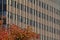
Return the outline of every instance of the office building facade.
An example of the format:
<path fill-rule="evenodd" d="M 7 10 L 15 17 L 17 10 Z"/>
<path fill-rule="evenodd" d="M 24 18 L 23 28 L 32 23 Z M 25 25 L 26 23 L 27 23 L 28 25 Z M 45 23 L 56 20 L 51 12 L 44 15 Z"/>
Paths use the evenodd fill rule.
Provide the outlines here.
<path fill-rule="evenodd" d="M 27 27 L 28 26 L 32 28 L 32 32 L 33 31 L 36 33 L 40 34 L 40 36 L 39 40 L 60 40 L 60 11 L 59 7 L 60 9 L 59 4 L 58 6 L 55 2 L 48 0 L 6 0 L 6 6 L 7 4 L 6 8 L 7 10 L 6 11 L 6 15 L 7 19 L 6 17 L 7 28 L 9 25 L 7 24 L 15 24 L 20 27 L 23 28 Z"/>

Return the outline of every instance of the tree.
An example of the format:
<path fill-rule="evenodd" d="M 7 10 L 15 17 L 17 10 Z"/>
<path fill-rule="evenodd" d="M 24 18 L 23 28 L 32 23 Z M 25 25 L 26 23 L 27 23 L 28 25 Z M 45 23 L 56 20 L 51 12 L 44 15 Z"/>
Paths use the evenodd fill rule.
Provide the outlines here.
<path fill-rule="evenodd" d="M 30 39 L 31 40 L 31 38 L 35 39 L 33 38 L 39 38 L 39 34 L 37 34 L 31 31 L 31 29 L 29 27 L 22 29 L 16 25 L 12 24 L 14 25 L 11 25 L 10 29 L 9 27 L 11 34 L 11 35 L 15 36 L 16 39 L 25 40 L 29 40 Z"/>
<path fill-rule="evenodd" d="M 35 38 L 39 38 L 39 34 L 37 34 L 31 31 L 31 29 L 29 27 L 22 29 L 16 25 L 12 24 L 8 29 L 3 29 L 5 30 L 1 29 L 0 32 L 1 36 L 0 34 L 0 40 L 30 40 Z M 1 32 L 1 30 L 2 30 L 2 31 Z M 8 31 L 5 31 L 6 30 Z"/>

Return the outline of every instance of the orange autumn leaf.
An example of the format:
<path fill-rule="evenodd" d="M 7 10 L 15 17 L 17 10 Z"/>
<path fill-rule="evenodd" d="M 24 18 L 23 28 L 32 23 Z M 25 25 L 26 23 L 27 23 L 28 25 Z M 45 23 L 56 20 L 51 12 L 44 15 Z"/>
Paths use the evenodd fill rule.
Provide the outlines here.
<path fill-rule="evenodd" d="M 1 33 L 0 38 L 0 40 L 8 40 L 9 39 L 10 40 L 16 40 L 17 37 L 21 38 L 23 40 L 28 40 L 32 38 L 37 38 L 38 36 L 39 35 L 31 31 L 31 29 L 26 28 L 22 29 L 16 25 L 12 24 L 14 25 L 11 25 L 9 29 L 7 30 L 9 31 L 4 31 L 6 29 L 2 28 L 5 29 L 3 30 L 0 29 L 0 35 Z M 8 36 L 8 34 L 9 34 L 9 35 Z M 2 38 L 2 36 L 3 36 L 3 37 Z M 7 38 L 8 38 L 8 39 L 7 39 Z"/>
<path fill-rule="evenodd" d="M 8 32 L 3 30 L 1 31 L 0 32 L 0 40 L 8 40 Z"/>
<path fill-rule="evenodd" d="M 37 38 L 38 36 L 39 35 L 31 31 L 32 30 L 28 28 L 30 27 L 25 28 L 24 30 L 15 25 L 13 25 L 11 26 L 12 30 L 14 30 L 19 33 L 22 34 L 23 34 L 27 37 L 33 38 Z"/>

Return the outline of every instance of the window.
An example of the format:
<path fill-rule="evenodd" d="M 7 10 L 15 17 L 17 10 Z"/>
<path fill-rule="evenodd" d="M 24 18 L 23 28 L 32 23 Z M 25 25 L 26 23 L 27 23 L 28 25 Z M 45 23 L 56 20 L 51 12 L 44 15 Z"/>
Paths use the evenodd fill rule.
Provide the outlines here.
<path fill-rule="evenodd" d="M 38 22 L 36 22 L 36 27 L 38 27 Z"/>
<path fill-rule="evenodd" d="M 31 8 L 27 7 L 27 11 L 29 14 L 30 9 Z"/>
<path fill-rule="evenodd" d="M 54 14 L 55 12 L 55 8 L 53 8 L 54 10 Z"/>
<path fill-rule="evenodd" d="M 42 8 L 44 8 L 44 3 L 42 1 Z"/>
<path fill-rule="evenodd" d="M 13 14 L 14 19 L 16 20 L 16 18 L 17 14 Z"/>
<path fill-rule="evenodd" d="M 54 33 L 53 32 L 53 27 L 50 27 L 50 32 Z"/>
<path fill-rule="evenodd" d="M 23 10 L 23 6 L 24 5 L 20 4 L 21 6 L 21 10 Z"/>
<path fill-rule="evenodd" d="M 9 12 L 11 14 L 9 11 L 8 13 L 8 17 L 9 19 Z M 10 15 L 10 17 L 11 17 L 11 16 Z"/>
<path fill-rule="evenodd" d="M 32 15 L 35 15 L 36 10 L 32 9 L 35 10 L 33 12 L 34 14 Z"/>
<path fill-rule="evenodd" d="M 47 5 L 47 11 L 48 9 L 48 3 Z"/>
<path fill-rule="evenodd" d="M 16 9 L 16 1 L 11 0 L 11 6 L 15 7 Z"/>
<path fill-rule="evenodd" d="M 46 4 L 42 2 L 42 8 L 46 9 Z"/>
<path fill-rule="evenodd" d="M 23 22 L 27 24 L 27 20 L 28 21 L 25 17 L 24 19 L 25 21 Z"/>
<path fill-rule="evenodd" d="M 50 6 L 50 11 L 53 12 L 53 8 L 54 7 Z"/>
<path fill-rule="evenodd" d="M 38 5 L 39 0 L 36 0 L 36 5 Z"/>
<path fill-rule="evenodd" d="M 23 22 L 23 19 L 21 15 L 20 18 L 20 22 Z"/>
<path fill-rule="evenodd" d="M 25 13 L 27 11 L 27 7 L 25 5 L 24 7 Z"/>
<path fill-rule="evenodd" d="M 32 10 L 32 14 L 35 15 L 35 12 L 33 8 Z"/>
<path fill-rule="evenodd" d="M 42 17 L 42 15 L 40 11 L 39 13 L 39 17 Z"/>
<path fill-rule="evenodd" d="M 31 15 L 33 12 L 31 7 L 30 10 Z"/>
<path fill-rule="evenodd" d="M 59 9 L 57 14 L 60 15 L 59 11 Z"/>
<path fill-rule="evenodd" d="M 32 24 L 32 20 L 30 20 L 30 25 L 34 26 Z"/>
<path fill-rule="evenodd" d="M 51 9 L 51 12 L 53 12 L 53 6 Z"/>
<path fill-rule="evenodd" d="M 38 15 L 38 11 L 36 9 L 35 14 L 37 17 Z"/>
<path fill-rule="evenodd" d="M 41 28 L 41 23 L 39 23 L 39 28 Z"/>
<path fill-rule="evenodd" d="M 13 13 L 10 13 L 10 18 L 13 19 Z M 9 12 L 8 15 L 9 17 Z"/>
<path fill-rule="evenodd" d="M 46 9 L 46 4 L 44 2 L 44 9 Z"/>
<path fill-rule="evenodd" d="M 39 5 L 41 8 L 41 1 L 39 1 Z"/>
<path fill-rule="evenodd" d="M 20 3 L 21 7 L 21 11 L 22 10 L 26 12 L 26 9 L 27 7 L 21 4 Z"/>
<path fill-rule="evenodd" d="M 35 4 L 35 0 L 33 0 L 34 5 Z"/>
<path fill-rule="evenodd" d="M 26 22 L 26 18 L 23 17 L 23 23 L 28 24 Z"/>
<path fill-rule="evenodd" d="M 45 20 L 47 15 L 42 13 L 42 19 L 43 17 Z"/>
<path fill-rule="evenodd" d="M 35 21 L 32 21 L 32 26 L 35 26 Z"/>
<path fill-rule="evenodd" d="M 50 21 L 53 22 L 53 19 L 50 15 Z"/>
<path fill-rule="evenodd" d="M 17 7 L 19 9 L 21 9 L 21 6 L 18 2 Z"/>
<path fill-rule="evenodd" d="M 29 24 L 29 19 L 27 17 L 27 24 Z"/>
<path fill-rule="evenodd" d="M 55 20 L 54 18 L 54 22 L 55 24 Z"/>
<path fill-rule="evenodd" d="M 17 15 L 17 21 L 20 21 L 20 15 Z"/>

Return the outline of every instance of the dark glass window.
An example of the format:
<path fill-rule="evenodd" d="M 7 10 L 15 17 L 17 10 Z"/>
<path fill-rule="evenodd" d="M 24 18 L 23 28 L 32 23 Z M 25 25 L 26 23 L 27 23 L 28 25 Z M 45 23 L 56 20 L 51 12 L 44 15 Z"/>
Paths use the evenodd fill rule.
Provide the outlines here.
<path fill-rule="evenodd" d="M 39 1 L 39 5 L 41 8 L 41 1 Z"/>
<path fill-rule="evenodd" d="M 44 3 L 42 1 L 42 8 L 44 8 Z"/>
<path fill-rule="evenodd" d="M 23 17 L 21 15 L 21 22 L 23 22 Z"/>
<path fill-rule="evenodd" d="M 33 0 L 34 5 L 35 4 L 35 0 Z"/>
<path fill-rule="evenodd" d="M 47 5 L 47 11 L 48 9 L 48 3 Z"/>
<path fill-rule="evenodd" d="M 35 12 L 33 8 L 32 10 L 32 14 L 35 15 Z"/>
<path fill-rule="evenodd" d="M 36 9 L 36 16 L 38 16 L 38 11 Z"/>
<path fill-rule="evenodd" d="M 38 22 L 36 22 L 36 27 L 38 27 Z"/>
<path fill-rule="evenodd" d="M 21 9 L 21 6 L 18 2 L 17 7 L 19 9 Z"/>
<path fill-rule="evenodd" d="M 45 20 L 47 15 L 42 13 L 42 19 L 43 17 Z"/>
<path fill-rule="evenodd" d="M 30 25 L 32 25 L 32 20 L 30 20 Z"/>
<path fill-rule="evenodd" d="M 29 19 L 27 17 L 27 24 L 29 24 Z"/>
<path fill-rule="evenodd" d="M 11 0 L 11 6 L 15 7 L 16 9 L 16 1 Z"/>
<path fill-rule="evenodd" d="M 29 7 L 27 7 L 27 11 L 29 14 Z"/>
<path fill-rule="evenodd" d="M 33 26 L 35 26 L 35 21 L 33 21 Z"/>
<path fill-rule="evenodd" d="M 42 8 L 46 9 L 46 4 L 42 2 Z"/>
<path fill-rule="evenodd" d="M 37 10 L 32 9 L 34 10 L 33 14 L 34 12 L 34 16 L 36 11 Z"/>
<path fill-rule="evenodd" d="M 46 4 L 44 2 L 44 9 L 46 9 Z"/>
<path fill-rule="evenodd" d="M 32 12 L 32 8 L 30 8 L 30 12 L 32 15 L 33 10 Z"/>
<path fill-rule="evenodd" d="M 13 13 L 10 13 L 10 18 L 14 19 L 13 18 Z M 9 17 L 9 12 L 8 15 Z"/>
<path fill-rule="evenodd" d="M 39 12 L 39 17 L 41 17 L 41 12 Z"/>
<path fill-rule="evenodd" d="M 20 15 L 17 15 L 17 20 L 20 21 Z"/>
<path fill-rule="evenodd" d="M 8 19 L 9 17 L 9 13 L 11 12 L 8 12 Z M 11 18 L 11 15 L 10 16 Z"/>
<path fill-rule="evenodd" d="M 39 28 L 41 28 L 41 23 L 39 23 Z"/>
<path fill-rule="evenodd" d="M 24 7 L 25 13 L 27 11 L 27 7 L 25 5 Z"/>
<path fill-rule="evenodd" d="M 50 6 L 50 11 L 52 11 L 52 6 Z"/>
<path fill-rule="evenodd" d="M 39 5 L 39 2 L 38 4 L 39 0 L 36 0 L 36 5 Z"/>

